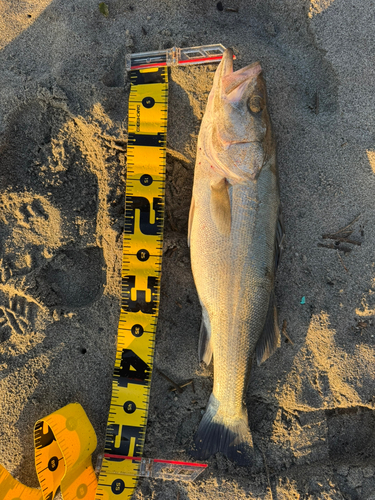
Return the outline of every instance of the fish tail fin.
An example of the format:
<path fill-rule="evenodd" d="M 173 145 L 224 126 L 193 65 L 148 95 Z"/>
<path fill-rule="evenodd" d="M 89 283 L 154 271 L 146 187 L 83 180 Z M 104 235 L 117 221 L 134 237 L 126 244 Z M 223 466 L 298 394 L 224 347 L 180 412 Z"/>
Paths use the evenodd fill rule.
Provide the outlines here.
<path fill-rule="evenodd" d="M 253 446 L 252 437 L 249 429 L 246 409 L 244 407 L 243 414 L 240 418 L 232 419 L 228 419 L 221 416 L 218 410 L 220 404 L 212 394 L 211 396 L 206 411 L 200 423 L 194 439 L 196 449 L 192 451 L 192 455 L 199 459 L 206 459 L 219 451 L 235 462 L 240 465 L 250 465 L 253 461 Z"/>

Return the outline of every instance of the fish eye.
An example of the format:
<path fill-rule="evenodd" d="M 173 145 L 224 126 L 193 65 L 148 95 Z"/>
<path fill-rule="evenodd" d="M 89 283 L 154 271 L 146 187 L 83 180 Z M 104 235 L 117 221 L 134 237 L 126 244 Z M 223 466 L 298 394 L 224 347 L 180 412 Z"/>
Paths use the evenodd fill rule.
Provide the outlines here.
<path fill-rule="evenodd" d="M 259 113 L 264 107 L 264 102 L 263 98 L 259 95 L 254 95 L 250 97 L 249 102 L 249 108 L 252 113 Z"/>

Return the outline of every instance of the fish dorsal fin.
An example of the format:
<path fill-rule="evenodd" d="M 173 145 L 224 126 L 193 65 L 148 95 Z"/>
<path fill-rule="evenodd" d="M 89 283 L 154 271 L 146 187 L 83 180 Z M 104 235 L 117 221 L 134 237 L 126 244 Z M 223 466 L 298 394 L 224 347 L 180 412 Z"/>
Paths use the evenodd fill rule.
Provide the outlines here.
<path fill-rule="evenodd" d="M 256 348 L 256 356 L 257 364 L 259 365 L 271 356 L 279 346 L 280 342 L 280 331 L 278 325 L 278 318 L 275 301 L 275 297 L 274 292 L 272 292 L 270 298 L 268 310 L 266 319 L 264 327 L 262 334 L 257 343 Z"/>
<path fill-rule="evenodd" d="M 225 236 L 229 236 L 231 229 L 231 209 L 229 193 L 229 184 L 226 178 L 222 178 L 217 182 L 211 184 L 211 194 L 210 205 L 211 217 L 220 233 Z"/>
<path fill-rule="evenodd" d="M 274 291 L 271 292 L 266 320 L 262 334 L 257 343 L 256 348 L 256 354 L 257 364 L 259 365 L 274 353 L 280 342 L 280 333 L 278 325 L 278 318 Z M 278 216 L 276 223 L 274 269 L 275 274 L 280 260 L 284 235 L 283 217 L 282 216 L 281 207 L 279 207 Z"/>
<path fill-rule="evenodd" d="M 202 308 L 202 319 L 200 331 L 199 343 L 198 352 L 199 362 L 204 362 L 207 366 L 211 363 L 213 352 L 213 348 L 211 340 L 211 328 L 210 321 L 207 310 L 201 302 Z"/>
<path fill-rule="evenodd" d="M 195 208 L 195 201 L 194 197 L 192 197 L 189 214 L 188 229 L 188 247 L 190 247 L 191 232 L 192 228 L 194 214 Z"/>

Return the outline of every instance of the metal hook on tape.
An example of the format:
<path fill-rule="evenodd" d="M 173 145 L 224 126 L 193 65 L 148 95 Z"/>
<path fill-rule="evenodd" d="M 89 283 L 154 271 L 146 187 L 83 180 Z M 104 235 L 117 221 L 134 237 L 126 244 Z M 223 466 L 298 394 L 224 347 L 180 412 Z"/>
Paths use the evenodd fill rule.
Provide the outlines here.
<path fill-rule="evenodd" d="M 135 53 L 126 55 L 126 67 L 127 71 L 138 69 L 142 69 L 155 67 L 203 64 L 218 62 L 220 61 L 226 48 L 221 44 L 214 44 L 212 45 L 203 45 L 195 47 L 183 48 L 173 47 L 169 49 L 139 53 Z"/>

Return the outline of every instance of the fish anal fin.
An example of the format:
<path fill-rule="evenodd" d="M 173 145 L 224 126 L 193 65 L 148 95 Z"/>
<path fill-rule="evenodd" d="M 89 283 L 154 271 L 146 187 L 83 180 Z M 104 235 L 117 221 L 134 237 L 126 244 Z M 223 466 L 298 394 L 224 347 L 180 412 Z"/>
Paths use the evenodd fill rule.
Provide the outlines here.
<path fill-rule="evenodd" d="M 195 201 L 194 197 L 192 197 L 189 214 L 188 229 L 188 245 L 190 248 L 190 243 L 192 226 L 193 222 L 195 207 Z"/>
<path fill-rule="evenodd" d="M 207 310 L 202 303 L 202 320 L 201 324 L 199 341 L 198 352 L 199 362 L 204 362 L 207 366 L 211 363 L 213 352 L 213 348 L 211 340 L 211 331 L 210 322 Z"/>
<path fill-rule="evenodd" d="M 203 320 L 202 320 L 200 332 L 199 344 L 198 353 L 199 361 L 204 362 L 207 366 L 211 363 L 213 352 L 212 344 L 205 325 Z"/>
<path fill-rule="evenodd" d="M 256 348 L 256 356 L 257 364 L 259 365 L 270 357 L 275 351 L 280 344 L 280 331 L 278 325 L 278 318 L 275 300 L 274 292 L 271 293 L 268 310 L 266 319 L 264 327 L 262 334 L 257 343 Z"/>
<path fill-rule="evenodd" d="M 231 229 L 231 209 L 229 191 L 229 183 L 225 177 L 216 182 L 211 184 L 211 192 L 210 205 L 211 217 L 220 233 L 225 236 L 229 236 Z"/>

